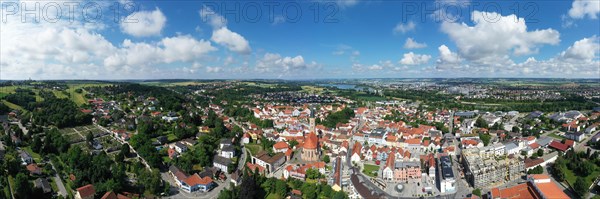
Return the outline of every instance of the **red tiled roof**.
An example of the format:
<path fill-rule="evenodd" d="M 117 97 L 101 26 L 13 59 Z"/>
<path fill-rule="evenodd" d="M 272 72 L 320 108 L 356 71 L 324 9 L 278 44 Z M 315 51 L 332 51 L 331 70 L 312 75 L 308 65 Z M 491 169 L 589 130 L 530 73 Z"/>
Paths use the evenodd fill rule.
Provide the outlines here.
<path fill-rule="evenodd" d="M 207 185 L 213 182 L 213 181 L 210 177 L 206 176 L 203 178 L 201 178 L 197 173 L 191 176 L 186 179 L 185 178 L 185 183 L 190 186 L 201 185 Z"/>
<path fill-rule="evenodd" d="M 274 147 L 274 148 L 278 150 L 280 149 L 284 149 L 289 148 L 289 145 L 285 142 L 278 142 L 272 146 Z"/>
<path fill-rule="evenodd" d="M 318 146 L 318 139 L 314 133 L 312 132 L 310 133 L 309 133 L 307 137 L 303 146 L 303 148 L 308 149 L 316 149 Z"/>
<path fill-rule="evenodd" d="M 572 147 L 575 145 L 573 140 L 568 139 L 566 140 L 565 141 L 565 145 Z"/>
<path fill-rule="evenodd" d="M 95 194 L 95 190 L 93 185 L 91 184 L 89 184 L 82 187 L 76 189 L 79 193 L 82 198 L 89 197 L 89 196 L 93 196 Z"/>
<path fill-rule="evenodd" d="M 414 138 L 416 139 L 409 139 L 405 141 L 406 143 L 411 144 L 419 144 L 422 142 L 420 141 L 422 140 L 418 139 Z"/>
<path fill-rule="evenodd" d="M 529 145 L 532 149 L 536 149 L 540 147 L 541 146 L 537 143 L 533 143 Z"/>
<path fill-rule="evenodd" d="M 556 141 L 552 141 L 549 145 L 549 147 L 551 147 L 561 151 L 566 151 L 569 147 L 569 146 L 560 142 Z"/>

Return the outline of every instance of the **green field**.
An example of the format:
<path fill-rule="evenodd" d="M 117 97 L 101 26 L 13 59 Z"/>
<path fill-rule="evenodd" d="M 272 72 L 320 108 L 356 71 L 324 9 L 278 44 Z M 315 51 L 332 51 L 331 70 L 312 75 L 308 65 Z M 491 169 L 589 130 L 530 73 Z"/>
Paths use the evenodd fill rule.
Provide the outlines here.
<path fill-rule="evenodd" d="M 40 162 L 42 160 L 41 156 L 37 153 L 33 152 L 31 148 L 29 147 L 23 147 L 22 149 L 31 155 L 36 162 Z"/>
<path fill-rule="evenodd" d="M 551 137 L 561 140 L 565 138 L 558 135 L 554 132 L 547 135 L 550 137 Z"/>
<path fill-rule="evenodd" d="M 379 169 L 379 167 L 378 165 L 364 164 L 363 173 L 371 177 L 376 177 Z"/>
<path fill-rule="evenodd" d="M 565 178 L 569 183 L 572 187 L 573 186 L 577 178 L 573 171 L 572 171 L 567 168 L 565 168 Z M 594 172 L 593 172 L 589 175 L 584 177 L 585 181 L 589 183 L 590 184 L 592 184 L 597 177 L 600 176 L 600 168 L 598 167 L 594 167 L 596 168 Z"/>
<path fill-rule="evenodd" d="M 262 146 L 261 146 L 257 144 L 246 144 L 245 147 L 254 155 L 258 154 L 261 151 L 263 151 Z"/>

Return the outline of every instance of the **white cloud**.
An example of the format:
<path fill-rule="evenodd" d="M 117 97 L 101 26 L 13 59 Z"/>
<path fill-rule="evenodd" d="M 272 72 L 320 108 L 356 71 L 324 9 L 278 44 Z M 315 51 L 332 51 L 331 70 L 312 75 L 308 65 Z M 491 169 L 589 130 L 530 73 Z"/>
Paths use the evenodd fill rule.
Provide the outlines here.
<path fill-rule="evenodd" d="M 211 7 L 204 6 L 203 7 L 199 12 L 202 21 L 207 23 L 213 27 L 213 29 L 218 29 L 226 26 L 227 24 L 227 20 L 222 16 L 210 8 Z"/>
<path fill-rule="evenodd" d="M 335 0 L 335 4 L 336 3 L 342 8 L 351 7 L 358 4 L 359 2 L 359 0 Z"/>
<path fill-rule="evenodd" d="M 213 32 L 211 39 L 213 41 L 228 48 L 231 51 L 236 52 L 242 54 L 249 54 L 251 51 L 251 49 L 248 42 L 244 37 L 237 33 L 230 31 L 227 27 L 223 27 L 219 29 L 214 31 Z"/>
<path fill-rule="evenodd" d="M 133 36 L 140 37 L 153 36 L 160 35 L 160 34 L 166 23 L 166 18 L 160 9 L 156 8 L 154 11 L 145 11 L 135 12 L 125 18 L 120 24 L 120 26 L 123 32 Z"/>
<path fill-rule="evenodd" d="M 235 63 L 235 58 L 234 60 L 233 56 L 227 56 L 225 60 L 224 61 L 224 65 L 227 66 L 231 64 Z"/>
<path fill-rule="evenodd" d="M 248 41 L 241 35 L 228 29 L 227 24 L 227 20 L 222 16 L 210 8 L 205 5 L 199 12 L 201 17 L 203 21 L 207 21 L 211 25 L 213 29 L 211 40 L 221 45 L 226 47 L 229 51 L 236 52 L 242 54 L 248 54 L 252 51 Z"/>
<path fill-rule="evenodd" d="M 399 23 L 394 27 L 393 32 L 396 33 L 405 33 L 409 31 L 413 31 L 416 27 L 416 24 L 414 22 L 410 21 L 409 22 L 405 24 L 401 23 Z"/>
<path fill-rule="evenodd" d="M 222 71 L 223 69 L 220 67 L 206 67 L 206 72 L 209 73 L 218 73 Z"/>
<path fill-rule="evenodd" d="M 279 54 L 273 53 L 266 53 L 262 58 L 257 60 L 256 65 L 256 70 L 260 72 L 285 72 L 296 71 L 314 67 L 319 65 L 314 61 L 310 63 L 305 63 L 303 56 L 299 55 L 293 57 L 287 56 L 283 57 Z"/>
<path fill-rule="evenodd" d="M 517 56 L 538 53 L 538 45 L 549 44 L 554 45 L 560 42 L 558 30 L 550 29 L 527 31 L 527 27 L 524 18 L 517 19 L 515 15 L 503 16 L 497 13 L 491 13 L 475 11 L 471 14 L 475 26 L 469 26 L 466 24 L 443 22 L 441 28 L 442 32 L 446 33 L 456 44 L 459 54 L 466 59 L 479 65 L 502 64 L 506 64 L 510 63 L 509 53 Z"/>
<path fill-rule="evenodd" d="M 281 15 L 278 15 L 274 17 L 273 20 L 272 25 L 276 25 L 281 24 L 285 22 L 286 22 L 286 18 L 285 17 Z"/>
<path fill-rule="evenodd" d="M 375 64 L 370 66 L 367 68 L 370 70 L 381 70 L 384 68 L 382 66 Z"/>
<path fill-rule="evenodd" d="M 452 52 L 446 45 L 441 45 L 438 49 L 440 55 L 437 61 L 438 66 L 453 65 L 459 64 L 462 61 L 460 57 L 457 53 Z"/>
<path fill-rule="evenodd" d="M 560 53 L 560 59 L 571 62 L 584 62 L 588 63 L 592 61 L 597 55 L 600 50 L 599 38 L 595 35 L 588 38 L 584 38 L 578 41 L 576 41 L 573 45 L 569 47 L 564 51 Z"/>
<path fill-rule="evenodd" d="M 416 54 L 412 52 L 411 52 L 404 54 L 402 59 L 398 62 L 401 64 L 406 65 L 417 65 L 426 64 L 429 60 L 431 57 L 430 55 L 426 55 Z"/>
<path fill-rule="evenodd" d="M 405 49 L 416 49 L 423 48 L 427 47 L 427 44 L 423 43 L 419 43 L 411 38 L 410 37 L 406 39 L 404 46 Z"/>
<path fill-rule="evenodd" d="M 568 12 L 569 16 L 576 19 L 581 19 L 587 16 L 591 19 L 597 19 L 600 12 L 600 1 L 596 0 L 574 0 L 571 8 Z"/>

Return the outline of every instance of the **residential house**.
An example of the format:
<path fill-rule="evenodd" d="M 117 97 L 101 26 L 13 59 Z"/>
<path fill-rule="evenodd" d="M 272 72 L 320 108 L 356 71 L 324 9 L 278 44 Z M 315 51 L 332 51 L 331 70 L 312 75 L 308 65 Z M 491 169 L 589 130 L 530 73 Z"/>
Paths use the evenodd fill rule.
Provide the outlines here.
<path fill-rule="evenodd" d="M 282 142 L 278 142 L 273 145 L 273 152 L 275 153 L 279 153 L 279 152 L 283 153 L 287 152 L 287 151 L 289 147 L 289 146 L 286 142 L 280 141 Z"/>
<path fill-rule="evenodd" d="M 96 192 L 94 186 L 91 184 L 89 184 L 82 187 L 76 189 L 75 198 L 76 199 L 94 199 L 94 196 Z"/>
<path fill-rule="evenodd" d="M 221 169 L 221 171 L 228 172 L 229 167 L 232 162 L 231 159 L 225 157 L 219 156 L 214 156 L 213 161 L 213 166 L 217 168 Z"/>
<path fill-rule="evenodd" d="M 22 163 L 22 165 L 27 165 L 33 163 L 33 159 L 31 155 L 25 151 L 20 151 L 19 155 Z"/>
<path fill-rule="evenodd" d="M 49 193 L 52 192 L 52 188 L 50 184 L 46 178 L 36 178 L 38 179 L 34 180 L 34 187 L 42 190 L 44 194 L 45 193 Z"/>
<path fill-rule="evenodd" d="M 270 156 L 264 151 L 254 156 L 252 156 L 252 164 L 255 164 L 261 166 L 265 168 L 267 173 L 270 173 L 274 171 L 282 165 L 285 161 L 285 154 L 283 153 L 276 153 L 274 156 Z"/>
<path fill-rule="evenodd" d="M 180 142 L 177 142 L 171 146 L 177 151 L 177 152 L 181 154 L 182 153 L 186 151 L 188 150 L 186 149 L 188 149 L 186 145 Z"/>
<path fill-rule="evenodd" d="M 225 146 L 221 149 L 220 156 L 227 158 L 233 158 L 235 155 L 235 150 L 233 146 L 231 145 L 227 145 L 229 146 Z"/>

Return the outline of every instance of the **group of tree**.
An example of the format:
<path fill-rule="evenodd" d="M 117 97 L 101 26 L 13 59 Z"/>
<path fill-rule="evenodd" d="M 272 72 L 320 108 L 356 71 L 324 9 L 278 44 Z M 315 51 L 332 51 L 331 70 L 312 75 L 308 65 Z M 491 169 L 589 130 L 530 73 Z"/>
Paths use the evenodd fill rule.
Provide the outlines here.
<path fill-rule="evenodd" d="M 67 172 L 74 175 L 75 179 L 73 182 L 75 187 L 80 187 L 89 184 L 93 184 L 97 193 L 102 194 L 108 191 L 122 191 L 127 184 L 125 170 L 125 165 L 122 163 L 118 164 L 111 159 L 106 153 L 102 152 L 94 155 L 84 151 L 77 146 L 72 146 L 66 153 L 62 153 L 60 157 L 69 168 L 65 168 Z"/>
<path fill-rule="evenodd" d="M 6 99 L 7 101 L 25 108 L 30 106 L 31 103 L 35 103 L 36 101 L 36 94 L 32 90 L 26 89 L 17 88 L 16 90 L 15 88 L 15 93 L 9 94 L 5 96 L 4 97 L 5 101 Z"/>
<path fill-rule="evenodd" d="M 90 124 L 92 120 L 92 116 L 90 114 L 86 114 L 80 111 L 80 110 L 75 104 L 75 103 L 68 99 L 61 99 L 54 97 L 44 98 L 44 101 L 38 102 L 31 104 L 30 110 L 33 110 L 33 123 L 38 125 L 45 126 L 53 125 L 59 128 L 71 127 L 75 126 L 84 125 Z"/>
<path fill-rule="evenodd" d="M 353 110 L 349 108 L 345 108 L 340 111 L 334 112 L 328 115 L 325 119 L 325 120 L 318 122 L 329 128 L 335 128 L 338 123 L 347 123 L 348 121 L 349 120 L 355 116 L 355 114 Z"/>
<path fill-rule="evenodd" d="M 302 198 L 308 199 L 317 198 L 346 199 L 349 197 L 342 191 L 337 192 L 324 182 L 310 183 L 301 181 L 293 178 L 289 178 L 287 180 L 278 179 L 273 177 L 269 178 L 259 175 L 258 172 L 245 170 L 240 187 L 236 186 L 231 189 L 223 189 L 220 193 L 218 199 L 225 199 L 235 198 L 252 199 L 265 198 L 268 196 L 274 198 L 284 198 L 288 196 L 292 190 L 298 190 L 302 192 Z"/>
<path fill-rule="evenodd" d="M 481 133 L 480 131 L 479 136 L 479 137 L 482 141 L 484 145 L 485 146 L 486 146 L 490 143 L 491 137 L 492 136 L 486 133 Z"/>
<path fill-rule="evenodd" d="M 560 155 L 556 160 L 552 166 L 552 174 L 557 181 L 566 181 L 567 170 L 570 170 L 576 177 L 576 182 L 571 182 L 575 192 L 582 197 L 587 194 L 587 190 L 591 183 L 588 179 L 587 181 L 586 178 L 595 172 L 599 171 L 600 163 L 600 159 L 594 158 L 598 156 L 597 151 L 593 154 L 588 153 L 584 152 L 575 152 L 572 150 L 568 150 L 564 155 Z"/>
<path fill-rule="evenodd" d="M 535 167 L 534 168 L 529 170 L 528 172 L 527 170 L 527 174 L 542 174 L 544 171 L 543 167 L 539 165 Z"/>
<path fill-rule="evenodd" d="M 40 135 L 34 135 L 33 141 L 31 144 L 32 150 L 38 153 L 43 154 L 58 154 L 66 152 L 70 148 L 70 143 L 57 128 L 53 128 L 49 130 L 44 130 L 46 135 L 45 135 L 43 141 Z"/>

